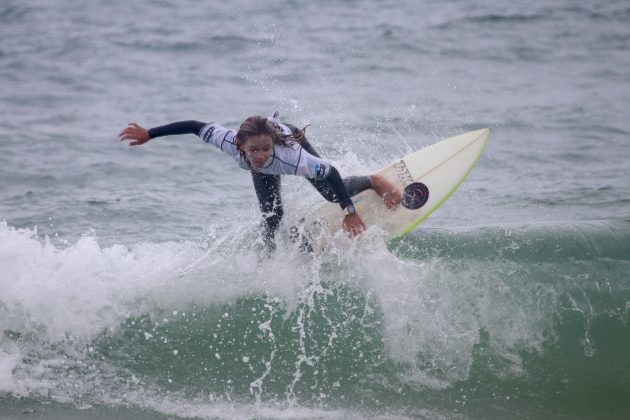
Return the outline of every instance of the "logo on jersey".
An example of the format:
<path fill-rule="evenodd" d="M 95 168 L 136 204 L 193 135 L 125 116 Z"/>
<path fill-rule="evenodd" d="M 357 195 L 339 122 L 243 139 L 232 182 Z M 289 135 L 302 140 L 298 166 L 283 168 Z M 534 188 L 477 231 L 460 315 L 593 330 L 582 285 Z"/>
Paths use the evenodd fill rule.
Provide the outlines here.
<path fill-rule="evenodd" d="M 315 167 L 316 178 L 322 180 L 320 179 L 324 179 L 327 176 L 329 168 L 324 164 L 318 164 L 320 163 L 316 164 L 315 165 L 314 169 Z"/>
<path fill-rule="evenodd" d="M 203 140 L 204 142 L 209 143 L 215 130 L 215 126 L 213 125 L 211 126 L 210 126 L 205 134 L 204 133 Z"/>

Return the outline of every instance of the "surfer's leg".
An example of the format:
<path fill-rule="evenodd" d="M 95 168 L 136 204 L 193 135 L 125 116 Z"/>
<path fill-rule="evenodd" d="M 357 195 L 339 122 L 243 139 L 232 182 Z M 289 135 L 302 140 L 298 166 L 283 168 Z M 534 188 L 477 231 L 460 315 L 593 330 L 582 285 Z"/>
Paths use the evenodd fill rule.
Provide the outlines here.
<path fill-rule="evenodd" d="M 252 177 L 260 208 L 263 215 L 263 240 L 265 245 L 268 250 L 273 250 L 275 247 L 274 239 L 275 233 L 279 226 L 283 215 L 283 209 L 280 191 L 280 175 L 271 175 L 254 172 L 252 172 Z"/>

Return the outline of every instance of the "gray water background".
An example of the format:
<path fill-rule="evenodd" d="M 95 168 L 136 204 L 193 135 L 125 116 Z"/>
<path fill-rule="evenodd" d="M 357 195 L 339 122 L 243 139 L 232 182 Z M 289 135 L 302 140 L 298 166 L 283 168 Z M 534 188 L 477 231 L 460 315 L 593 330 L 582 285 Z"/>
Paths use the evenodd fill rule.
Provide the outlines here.
<path fill-rule="evenodd" d="M 118 234 L 123 241 L 192 238 L 217 218 L 230 219 L 236 210 L 247 218 L 256 218 L 248 173 L 236 169 L 230 160 L 191 137 L 161 140 L 131 151 L 116 142 L 116 134 L 131 120 L 150 127 L 181 119 L 214 120 L 235 128 L 246 116 L 280 111 L 284 118 L 298 125 L 312 124 L 309 134 L 321 150 L 347 173 L 366 173 L 409 151 L 472 128 L 490 127 L 493 133 L 481 165 L 459 193 L 428 224 L 450 226 L 525 221 L 622 218 L 629 214 L 628 107 L 629 103 L 628 2 L 545 2 L 510 5 L 499 2 L 274 2 L 270 3 L 208 2 L 24 2 L 5 2 L 2 11 L 2 68 L 1 217 L 14 227 L 38 227 L 40 233 L 56 233 L 70 239 L 93 228 L 105 239 Z M 302 188 L 306 184 L 290 178 L 287 188 Z"/>
<path fill-rule="evenodd" d="M 604 397 L 600 403 L 574 400 L 549 406 L 545 392 L 520 401 L 515 390 L 501 403 L 488 390 L 502 388 L 504 376 L 526 371 L 523 381 L 534 389 L 543 377 L 530 370 L 520 356 L 540 351 L 546 363 L 558 362 L 546 347 L 554 318 L 579 339 L 567 346 L 586 359 L 575 358 L 574 370 L 597 354 L 618 354 L 622 341 L 598 347 L 590 323 L 598 316 L 622 321 L 619 337 L 627 337 L 627 263 L 630 213 L 630 4 L 627 1 L 531 1 L 519 5 L 500 1 L 303 1 L 245 2 L 4 0 L 0 6 L 0 390 L 7 405 L 26 408 L 21 399 L 52 402 L 54 409 L 129 406 L 170 416 L 362 416 L 360 408 L 339 401 L 328 404 L 318 396 L 326 390 L 285 403 L 281 394 L 270 399 L 280 405 L 270 405 L 265 392 L 238 401 L 178 397 L 159 403 L 162 393 L 142 384 L 113 391 L 127 381 L 128 367 L 111 354 L 106 377 L 99 382 L 88 372 L 77 378 L 54 368 L 60 350 L 81 366 L 86 357 L 77 348 L 96 346 L 98 352 L 117 343 L 134 354 L 142 348 L 117 341 L 131 321 L 190 308 L 191 302 L 208 310 L 232 303 L 252 290 L 266 294 L 272 313 L 284 311 L 303 330 L 305 322 L 295 309 L 319 307 L 307 299 L 319 295 L 304 278 L 334 283 L 348 279 L 378 299 L 372 308 L 385 314 L 385 354 L 400 363 L 425 357 L 402 384 L 417 391 L 394 398 L 385 391 L 357 391 L 358 399 L 393 398 L 380 406 L 381 414 L 431 418 L 537 415 L 529 409 L 540 406 L 546 415 L 595 415 L 605 407 L 621 410 Z M 237 168 L 230 159 L 191 136 L 157 139 L 139 148 L 129 148 L 116 138 L 130 120 L 149 127 L 186 119 L 217 122 L 235 128 L 250 114 L 270 115 L 276 110 L 288 121 L 299 126 L 311 124 L 307 134 L 323 155 L 333 160 L 343 174 L 369 173 L 408 152 L 458 133 L 489 126 L 490 140 L 480 161 L 456 194 L 411 234 L 410 244 L 369 248 L 366 255 L 324 262 L 320 267 L 291 254 L 256 269 L 257 259 L 242 244 L 256 240 L 256 222 L 260 219 L 249 174 Z M 489 349 L 512 361 L 509 368 L 482 371 L 500 384 L 485 388 L 477 408 L 467 412 L 456 386 L 474 376 L 476 352 L 490 330 Z M 283 181 L 287 219 L 296 218 L 322 201 L 305 180 L 287 177 Z M 492 322 L 465 318 L 478 311 L 457 313 L 463 302 L 478 300 L 489 308 Z M 607 396 L 617 397 L 627 391 L 623 377 L 611 380 Z M 102 331 L 114 331 L 102 350 L 95 343 Z M 438 373 L 440 356 L 452 374 Z M 419 293 L 420 300 L 399 301 L 400 297 Z M 622 358 L 612 358 L 617 370 L 625 369 Z M 409 402 L 419 394 L 428 405 Z M 595 366 L 609 373 L 601 358 Z M 184 363 L 179 373 L 195 370 Z"/>

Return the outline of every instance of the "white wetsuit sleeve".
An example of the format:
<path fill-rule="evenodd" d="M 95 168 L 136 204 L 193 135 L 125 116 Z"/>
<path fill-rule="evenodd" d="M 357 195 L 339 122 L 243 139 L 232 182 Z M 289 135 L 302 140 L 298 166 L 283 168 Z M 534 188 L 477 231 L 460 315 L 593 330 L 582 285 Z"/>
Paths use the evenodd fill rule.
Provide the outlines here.
<path fill-rule="evenodd" d="M 330 175 L 332 164 L 328 161 L 317 157 L 309 153 L 300 146 L 300 153 L 298 164 L 296 170 L 296 175 L 304 176 L 308 178 L 322 180 L 326 179 Z"/>
<path fill-rule="evenodd" d="M 238 157 L 240 155 L 236 145 L 236 133 L 234 130 L 228 129 L 216 123 L 209 123 L 201 129 L 198 135 L 204 142 L 213 145 L 222 151 L 234 157 Z"/>

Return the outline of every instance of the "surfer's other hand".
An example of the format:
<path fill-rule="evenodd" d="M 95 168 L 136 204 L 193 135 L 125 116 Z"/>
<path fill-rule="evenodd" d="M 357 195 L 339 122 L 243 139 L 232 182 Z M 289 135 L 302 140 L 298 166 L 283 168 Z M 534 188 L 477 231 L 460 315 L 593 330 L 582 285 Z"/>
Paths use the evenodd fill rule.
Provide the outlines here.
<path fill-rule="evenodd" d="M 130 122 L 128 126 L 119 133 L 119 137 L 120 141 L 129 140 L 133 140 L 129 144 L 129 146 L 134 146 L 141 145 L 149 141 L 150 139 L 148 130 L 134 122 Z"/>
<path fill-rule="evenodd" d="M 369 178 L 371 187 L 380 197 L 388 208 L 391 210 L 395 209 L 400 203 L 402 197 L 400 191 L 390 182 L 382 176 L 378 175 L 370 175 Z"/>
<path fill-rule="evenodd" d="M 344 217 L 342 225 L 345 232 L 348 233 L 352 237 L 360 235 L 366 228 L 364 224 L 359 215 L 355 213 L 351 215 L 347 215 Z"/>

